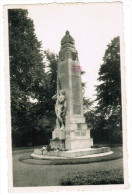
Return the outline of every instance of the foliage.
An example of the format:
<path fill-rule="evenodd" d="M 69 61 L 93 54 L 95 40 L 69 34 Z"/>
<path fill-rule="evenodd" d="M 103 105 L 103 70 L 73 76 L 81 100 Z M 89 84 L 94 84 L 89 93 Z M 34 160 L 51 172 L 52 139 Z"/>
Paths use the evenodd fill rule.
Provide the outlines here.
<path fill-rule="evenodd" d="M 48 101 L 52 99 L 53 95 L 55 95 L 57 90 L 57 67 L 58 59 L 58 55 L 57 55 L 53 53 L 48 50 L 44 51 L 44 57 L 46 58 L 44 58 L 46 62 L 46 68 L 45 66 L 46 74 L 46 85 L 47 91 L 46 96 L 48 99 Z M 47 110 L 46 116 L 47 115 L 51 117 L 51 115 L 54 119 L 55 117 L 55 112 L 53 112 L 54 108 L 55 101 L 54 103 L 53 99 L 47 106 L 45 110 Z"/>
<path fill-rule="evenodd" d="M 111 116 L 119 114 L 119 113 L 121 109 L 121 83 L 120 64 L 120 48 L 119 37 L 115 37 L 108 46 L 103 59 L 104 63 L 101 66 L 99 72 L 99 76 L 98 81 L 99 79 L 100 83 L 96 88 L 97 94 L 97 98 L 96 100 L 98 101 L 97 112 L 101 113 L 106 118 L 110 118 Z"/>
<path fill-rule="evenodd" d="M 124 183 L 123 174 L 123 170 L 119 169 L 114 169 L 116 170 L 106 171 L 90 171 L 83 173 L 85 172 L 77 172 L 73 174 L 63 177 L 60 182 L 61 185 L 95 185 L 112 184 L 122 184 Z"/>
<path fill-rule="evenodd" d="M 86 119 L 86 123 L 88 124 L 88 128 L 91 129 L 93 129 L 95 127 L 94 124 L 96 120 L 96 116 L 95 113 L 96 111 L 94 107 L 94 101 L 88 98 L 84 97 L 83 99 L 84 109 L 84 115 Z"/>
<path fill-rule="evenodd" d="M 98 79 L 100 83 L 97 87 L 96 85 L 97 96 L 96 100 L 97 104 L 95 111 L 94 124 L 92 131 L 92 132 L 95 142 L 99 141 L 100 142 L 105 141 L 111 143 L 121 143 L 122 141 L 122 122 L 121 95 L 121 84 L 120 63 L 120 48 L 119 37 L 115 37 L 107 47 L 103 60 L 104 61 L 100 68 L 99 73 L 99 77 Z"/>
<path fill-rule="evenodd" d="M 19 9 L 9 9 L 8 13 L 9 27 L 9 45 L 10 75 L 11 97 L 11 110 L 12 134 L 13 146 L 25 146 L 32 145 L 49 144 L 49 137 L 51 137 L 51 132 L 53 125 L 53 120 L 49 123 L 50 119 L 54 106 L 50 99 L 55 92 L 55 87 L 52 82 L 54 71 L 52 65 L 55 66 L 56 61 L 52 61 L 52 58 L 47 59 L 51 61 L 49 68 L 51 69 L 50 73 L 45 71 L 46 65 L 43 60 L 45 56 L 41 48 L 41 42 L 38 41 L 36 36 L 33 22 L 28 16 L 27 10 Z M 51 55 L 47 53 L 48 57 Z"/>

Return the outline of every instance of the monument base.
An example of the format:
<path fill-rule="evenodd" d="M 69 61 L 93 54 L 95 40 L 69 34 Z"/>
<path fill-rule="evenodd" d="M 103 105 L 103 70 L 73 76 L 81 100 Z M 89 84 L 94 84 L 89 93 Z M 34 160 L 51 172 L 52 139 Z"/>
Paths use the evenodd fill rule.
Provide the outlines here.
<path fill-rule="evenodd" d="M 79 157 L 81 158 L 90 157 L 88 156 L 93 157 L 91 156 L 95 157 L 101 155 L 101 156 L 105 155 L 109 155 L 112 154 L 111 149 L 108 147 L 104 147 L 100 148 L 91 148 L 81 149 L 65 151 L 47 151 L 46 153 L 40 149 L 35 149 L 33 154 L 31 155 L 33 158 L 37 158 L 38 155 L 40 160 L 40 156 L 42 160 L 43 159 L 47 159 L 50 158 L 48 159 L 55 158 L 65 158 L 63 159 L 71 158 L 69 159 L 75 158 L 79 158 Z"/>
<path fill-rule="evenodd" d="M 69 150 L 83 149 L 87 148 L 91 148 L 92 145 L 93 147 L 93 140 L 90 136 L 90 131 L 88 128 L 86 123 L 85 122 L 85 118 L 83 117 L 66 117 L 66 122 L 65 127 L 63 130 L 59 130 L 55 129 L 52 133 L 52 139 L 50 142 L 51 147 L 52 149 Z"/>

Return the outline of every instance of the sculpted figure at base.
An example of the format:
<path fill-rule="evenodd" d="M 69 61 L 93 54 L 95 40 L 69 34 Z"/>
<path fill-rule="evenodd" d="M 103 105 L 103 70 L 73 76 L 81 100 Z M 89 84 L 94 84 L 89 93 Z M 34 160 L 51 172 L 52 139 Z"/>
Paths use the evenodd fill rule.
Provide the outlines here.
<path fill-rule="evenodd" d="M 65 125 L 65 118 L 67 106 L 67 101 L 65 97 L 65 90 L 59 90 L 58 93 L 53 96 L 52 99 L 56 99 L 55 109 L 56 117 L 57 115 L 56 124 L 56 129 L 54 130 L 63 130 Z"/>

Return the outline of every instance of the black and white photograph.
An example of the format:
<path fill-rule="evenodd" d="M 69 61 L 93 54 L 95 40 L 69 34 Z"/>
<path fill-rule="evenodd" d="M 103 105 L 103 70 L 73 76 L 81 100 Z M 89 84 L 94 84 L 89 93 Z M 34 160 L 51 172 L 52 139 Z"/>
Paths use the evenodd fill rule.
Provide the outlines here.
<path fill-rule="evenodd" d="M 126 103 L 124 61 L 123 6 L 122 2 L 113 2 L 105 3 L 60 3 L 20 5 L 5 5 L 6 38 L 7 64 L 6 68 L 7 74 L 6 82 L 7 106 L 8 117 L 7 121 L 8 125 L 8 140 L 9 170 L 9 185 L 10 189 L 27 189 L 32 187 L 46 189 L 50 191 L 51 187 L 58 189 L 71 189 L 71 187 L 82 189 L 101 189 L 105 188 L 113 189 L 128 186 L 127 168 L 126 131 Z"/>

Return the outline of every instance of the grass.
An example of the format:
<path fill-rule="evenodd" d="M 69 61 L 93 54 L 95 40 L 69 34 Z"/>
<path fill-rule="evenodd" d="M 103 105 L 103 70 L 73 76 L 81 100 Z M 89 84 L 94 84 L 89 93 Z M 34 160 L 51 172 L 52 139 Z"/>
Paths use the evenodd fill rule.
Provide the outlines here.
<path fill-rule="evenodd" d="M 102 161 L 97 158 L 93 159 L 84 159 L 84 161 L 79 160 L 75 166 L 74 160 L 76 159 L 72 159 L 71 164 L 64 161 L 59 162 L 54 160 L 41 160 L 33 159 L 31 158 L 31 154 L 33 151 L 33 149 L 23 149 L 16 152 L 14 149 L 13 154 L 13 183 L 14 187 L 22 187 L 49 186 L 72 185 L 77 185 L 79 184 L 68 184 L 64 183 L 64 178 L 67 178 L 67 183 L 72 180 L 73 177 L 76 176 L 75 178 L 79 183 L 79 178 L 81 178 L 81 183 L 80 185 L 91 185 L 86 182 L 87 175 L 92 175 L 88 177 L 90 178 L 89 179 L 92 183 L 92 178 L 94 178 L 97 176 L 102 178 L 101 180 L 100 178 L 100 183 L 105 184 L 102 180 L 103 179 L 108 180 L 109 184 L 112 183 L 121 183 L 122 181 L 120 176 L 123 169 L 122 149 L 118 147 L 119 148 L 112 148 L 113 152 L 114 150 L 114 155 L 104 156 L 106 157 Z M 108 175 L 111 174 L 110 178 L 106 179 L 107 174 Z M 102 172 L 104 172 L 102 177 L 100 176 Z M 83 180 L 83 178 L 85 174 L 85 178 Z M 99 180 L 98 178 L 98 183 L 96 182 L 98 184 L 99 184 Z M 115 160 L 111 161 L 113 160 L 112 159 L 117 159 Z M 114 175 L 116 175 L 116 179 L 115 177 Z M 94 183 L 95 179 L 93 179 Z M 118 179 L 117 177 L 118 174 Z"/>
<path fill-rule="evenodd" d="M 77 172 L 73 174 L 69 174 L 61 179 L 60 181 L 60 185 L 66 186 L 69 185 L 93 185 L 116 184 L 122 184 L 124 183 L 123 174 L 123 170 L 121 169 L 114 169 L 116 170 L 106 171 L 88 171 L 84 173 L 85 172 Z"/>

